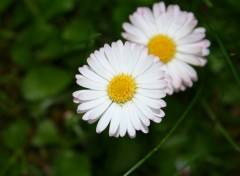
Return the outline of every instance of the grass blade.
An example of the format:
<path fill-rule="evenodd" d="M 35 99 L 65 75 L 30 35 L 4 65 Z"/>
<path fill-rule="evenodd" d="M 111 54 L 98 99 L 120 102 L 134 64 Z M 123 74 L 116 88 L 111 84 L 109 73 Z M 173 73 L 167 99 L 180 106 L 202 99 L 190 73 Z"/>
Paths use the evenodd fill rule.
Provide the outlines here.
<path fill-rule="evenodd" d="M 204 98 L 203 100 L 202 98 L 201 103 L 202 105 L 205 110 L 213 122 L 214 121 L 216 124 L 216 126 L 218 129 L 230 144 L 236 151 L 240 153 L 240 148 L 236 142 L 235 144 L 235 142 L 230 136 L 218 120 L 216 116 Z"/>
<path fill-rule="evenodd" d="M 202 89 L 202 87 L 200 87 L 192 100 L 189 105 L 178 120 L 177 121 L 171 129 L 166 135 L 158 144 L 155 148 L 154 148 L 144 157 L 138 162 L 129 169 L 124 175 L 124 176 L 128 176 L 129 175 L 138 168 L 149 158 L 156 152 L 158 151 L 158 150 L 166 140 L 170 137 L 180 124 L 183 120 L 188 114 L 195 104 L 200 96 Z"/>
<path fill-rule="evenodd" d="M 235 78 L 238 85 L 240 88 L 240 75 L 235 68 L 225 48 L 222 42 L 216 33 L 213 29 L 212 27 L 208 26 L 208 27 L 215 38 L 221 50 L 223 55 L 229 66 L 231 71 L 233 74 L 234 78 Z"/>
<path fill-rule="evenodd" d="M 198 152 L 193 156 L 179 169 L 173 176 L 176 176 L 181 175 L 182 171 L 188 166 L 191 164 L 199 157 L 200 153 L 203 153 L 200 151 Z"/>

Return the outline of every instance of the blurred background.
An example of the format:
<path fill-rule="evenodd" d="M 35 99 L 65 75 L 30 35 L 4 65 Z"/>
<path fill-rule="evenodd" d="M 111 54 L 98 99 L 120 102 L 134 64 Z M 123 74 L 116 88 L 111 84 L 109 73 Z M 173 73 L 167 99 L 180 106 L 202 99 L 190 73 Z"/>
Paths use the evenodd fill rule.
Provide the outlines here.
<path fill-rule="evenodd" d="M 136 176 L 149 175 L 154 176 L 160 175 L 164 176 L 173 175 L 219 176 L 223 175 L 240 176 L 240 149 L 235 145 L 240 145 L 240 87 L 235 78 L 239 79 L 240 59 L 240 27 L 239 23 L 240 15 L 240 0 L 166 0 L 167 4 L 179 4 L 182 10 L 192 11 L 199 20 L 198 26 L 203 26 L 207 28 L 207 37 L 211 42 L 210 53 L 206 67 L 197 70 L 199 74 L 199 80 L 192 88 L 165 99 L 168 105 L 165 109 L 166 115 L 161 124 L 152 123 L 148 134 L 137 133 L 136 139 L 131 139 L 127 136 L 123 138 L 110 138 L 106 129 L 101 135 L 95 132 L 96 124 L 87 124 L 76 112 L 77 105 L 72 102 L 72 92 L 78 90 L 79 86 L 75 82 L 75 75 L 78 71 L 78 67 L 86 63 L 87 57 L 95 50 L 108 43 L 121 39 L 122 23 L 128 20 L 128 16 L 140 6 L 152 7 L 154 0 L 116 0 L 112 1 L 108 0 L 0 0 L 0 7 L 0 167 L 0 176 L 91 176 L 122 175 L 159 143 L 170 130 L 185 110 L 201 85 L 203 85 L 203 91 L 200 98 L 173 134 L 156 153 L 132 174 Z M 236 70 L 235 77 L 224 55 L 225 50 Z M 223 45 L 220 47 L 215 35 L 219 37 Z"/>

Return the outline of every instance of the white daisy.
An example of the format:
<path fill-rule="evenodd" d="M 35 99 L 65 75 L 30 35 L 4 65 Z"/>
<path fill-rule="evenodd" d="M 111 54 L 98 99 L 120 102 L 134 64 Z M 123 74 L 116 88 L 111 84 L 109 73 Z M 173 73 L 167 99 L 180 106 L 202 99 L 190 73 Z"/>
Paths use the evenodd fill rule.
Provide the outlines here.
<path fill-rule="evenodd" d="M 192 87 L 193 81 L 197 81 L 197 73 L 190 64 L 196 66 L 204 66 L 207 62 L 205 58 L 209 53 L 210 42 L 205 39 L 205 29 L 202 27 L 195 28 L 197 24 L 197 21 L 192 12 L 181 11 L 178 5 L 169 5 L 167 8 L 164 3 L 160 2 L 153 5 L 153 10 L 144 7 L 139 9 L 130 16 L 130 23 L 124 23 L 123 26 L 125 32 L 121 34 L 124 38 L 130 41 L 147 46 L 149 49 L 149 53 L 159 57 L 164 64 L 164 68 L 172 78 L 172 85 L 175 91 L 184 90 L 188 87 Z"/>
<path fill-rule="evenodd" d="M 84 113 L 82 119 L 91 123 L 95 122 L 99 119 L 96 130 L 99 134 L 109 125 L 109 135 L 117 137 L 119 136 L 123 137 L 126 133 L 133 138 L 136 134 L 136 130 L 140 130 L 146 134 L 151 120 L 157 123 L 161 122 L 163 116 L 165 115 L 161 108 L 166 106 L 166 102 L 161 99 L 166 96 L 166 92 L 171 91 L 170 81 L 169 77 L 161 68 L 162 64 L 157 57 L 148 54 L 148 48 L 128 42 L 124 44 L 120 41 L 112 43 L 110 47 L 107 43 L 99 51 L 95 51 L 87 60 L 88 65 L 79 68 L 80 74 L 76 75 L 77 82 L 81 87 L 88 88 L 85 90 L 80 90 L 73 93 L 74 102 L 80 104 L 77 109 L 77 113 Z"/>

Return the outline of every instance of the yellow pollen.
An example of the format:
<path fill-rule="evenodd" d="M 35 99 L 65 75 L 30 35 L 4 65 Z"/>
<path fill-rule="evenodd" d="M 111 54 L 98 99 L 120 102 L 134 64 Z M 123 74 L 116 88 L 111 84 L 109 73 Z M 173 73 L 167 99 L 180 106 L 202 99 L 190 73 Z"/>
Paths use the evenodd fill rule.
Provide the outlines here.
<path fill-rule="evenodd" d="M 163 63 L 167 63 L 172 60 L 176 52 L 176 45 L 174 41 L 169 37 L 165 35 L 157 35 L 153 37 L 152 37 L 149 42 L 148 44 L 149 54 L 154 54 L 152 55 L 158 56 Z"/>
<path fill-rule="evenodd" d="M 130 76 L 125 74 L 122 74 L 115 76 L 110 82 L 108 86 L 108 94 L 111 100 L 117 103 L 121 104 L 125 103 L 133 98 L 134 94 L 135 94 L 136 86 L 134 79 Z"/>

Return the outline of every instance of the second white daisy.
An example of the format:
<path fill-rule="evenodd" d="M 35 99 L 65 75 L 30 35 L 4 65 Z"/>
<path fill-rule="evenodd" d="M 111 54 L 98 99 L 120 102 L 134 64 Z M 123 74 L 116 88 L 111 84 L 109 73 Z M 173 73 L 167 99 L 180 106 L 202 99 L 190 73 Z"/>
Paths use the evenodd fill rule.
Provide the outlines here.
<path fill-rule="evenodd" d="M 76 74 L 77 83 L 81 86 L 88 89 L 73 92 L 74 102 L 79 104 L 77 111 L 79 113 L 84 113 L 82 118 L 90 123 L 92 123 L 99 120 L 96 131 L 100 134 L 109 124 L 109 135 L 117 137 L 120 136 L 124 136 L 127 132 L 130 137 L 135 137 L 137 129 L 147 134 L 150 120 L 160 123 L 165 113 L 160 109 L 166 106 L 166 104 L 162 99 L 169 90 L 171 92 L 169 78 L 161 68 L 162 64 L 157 57 L 148 54 L 148 49 L 145 47 L 127 42 L 124 44 L 120 41 L 112 43 L 112 46 L 106 45 L 98 51 L 95 51 L 87 60 L 89 66 L 86 65 L 79 68 L 80 74 Z"/>
<path fill-rule="evenodd" d="M 205 58 L 203 58 L 209 54 L 208 48 L 210 44 L 209 40 L 204 39 L 205 35 L 205 29 L 201 27 L 195 28 L 197 24 L 197 21 L 193 14 L 189 12 L 181 11 L 178 5 L 169 5 L 167 8 L 164 3 L 160 2 L 153 5 L 153 10 L 146 8 L 138 8 L 137 11 L 130 15 L 130 23 L 124 23 L 123 27 L 125 31 L 122 35 L 125 39 L 136 43 L 146 45 L 149 49 L 149 53 L 159 57 L 164 64 L 164 69 L 169 73 L 172 78 L 172 85 L 175 91 L 184 90 L 188 87 L 192 87 L 193 81 L 197 81 L 197 72 L 189 65 L 204 66 L 207 62 Z"/>

